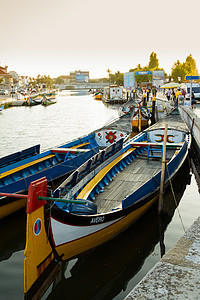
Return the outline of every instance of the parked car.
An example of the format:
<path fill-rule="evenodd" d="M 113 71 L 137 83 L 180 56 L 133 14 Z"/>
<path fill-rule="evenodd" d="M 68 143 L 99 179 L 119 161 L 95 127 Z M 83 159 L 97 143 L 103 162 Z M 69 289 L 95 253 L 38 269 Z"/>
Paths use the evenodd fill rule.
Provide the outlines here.
<path fill-rule="evenodd" d="M 0 92 L 0 95 L 8 95 L 8 91 L 4 89 L 3 88 Z"/>
<path fill-rule="evenodd" d="M 14 89 L 12 89 L 10 93 L 11 95 L 16 93 L 17 91 Z"/>
<path fill-rule="evenodd" d="M 192 91 L 195 97 L 195 99 L 200 99 L 200 85 L 197 83 L 192 83 Z M 185 84 L 187 85 L 183 85 L 183 89 L 186 91 L 186 95 L 185 97 L 186 99 L 190 99 L 190 83 Z"/>

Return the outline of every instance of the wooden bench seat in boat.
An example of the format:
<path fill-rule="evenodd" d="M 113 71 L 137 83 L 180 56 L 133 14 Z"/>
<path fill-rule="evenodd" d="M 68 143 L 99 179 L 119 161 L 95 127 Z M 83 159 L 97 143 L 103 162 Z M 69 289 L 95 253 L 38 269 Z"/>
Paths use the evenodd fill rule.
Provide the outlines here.
<path fill-rule="evenodd" d="M 48 155 L 43 157 L 30 162 L 26 163 L 22 165 L 7 171 L 0 174 L 0 178 L 3 178 L 9 175 L 14 174 L 14 173 L 22 170 L 26 168 L 49 159 L 55 156 L 55 154 L 50 154 Z M 69 149 L 65 152 L 69 152 L 69 150 L 74 149 L 75 149 L 75 151 L 85 150 L 88 151 L 88 149 L 77 149 L 78 147 L 82 147 L 90 143 L 84 143 L 82 144 L 81 144 L 74 146 L 70 148 L 59 148 L 57 149 L 62 149 L 62 151 L 66 149 Z M 83 152 L 85 151 L 80 151 Z M 64 151 L 63 153 L 65 153 Z M 56 151 L 55 152 L 56 154 Z"/>
<path fill-rule="evenodd" d="M 88 149 L 84 149 L 72 148 L 74 149 L 70 148 L 54 148 L 56 149 L 51 149 L 52 154 L 53 153 L 57 153 L 64 154 L 69 152 L 73 153 L 74 152 L 86 152 L 90 150 Z"/>
<path fill-rule="evenodd" d="M 77 145 L 71 147 L 72 149 L 77 148 L 78 148 L 91 144 L 88 142 L 87 142 Z"/>
<path fill-rule="evenodd" d="M 146 147 L 150 146 L 154 147 L 158 146 L 162 146 L 162 144 L 161 143 L 149 142 L 135 142 L 131 143 L 131 146 L 134 147 Z M 184 143 L 166 143 L 166 147 L 182 147 L 182 144 Z"/>
<path fill-rule="evenodd" d="M 0 174 L 0 178 L 2 178 L 12 174 L 19 171 L 31 166 L 35 165 L 36 164 L 46 160 L 55 156 L 55 154 L 51 154 L 46 156 L 33 161 L 22 165 L 12 169 Z"/>

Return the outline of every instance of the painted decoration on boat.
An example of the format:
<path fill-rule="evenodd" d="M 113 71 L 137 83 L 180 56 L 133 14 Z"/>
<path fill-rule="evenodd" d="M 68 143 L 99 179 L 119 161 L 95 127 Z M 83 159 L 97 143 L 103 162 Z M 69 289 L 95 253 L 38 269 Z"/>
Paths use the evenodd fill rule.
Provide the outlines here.
<path fill-rule="evenodd" d="M 107 139 L 106 143 L 108 143 L 108 142 L 112 144 L 112 143 L 116 141 L 116 134 L 115 136 L 116 131 L 114 132 L 110 131 L 105 133 L 107 134 L 105 138 Z"/>
<path fill-rule="evenodd" d="M 122 108 L 122 112 L 125 114 L 131 114 L 131 110 L 133 107 L 134 106 L 129 106 L 127 107 L 128 106 Z"/>
<path fill-rule="evenodd" d="M 185 138 L 185 134 L 183 132 L 171 129 L 168 129 L 167 134 L 167 142 L 170 143 L 178 143 L 183 142 Z M 154 142 L 163 142 L 164 136 L 164 127 L 163 129 L 153 130 L 152 130 L 147 133 L 149 141 Z"/>
<path fill-rule="evenodd" d="M 35 235 L 38 236 L 40 234 L 42 227 L 42 222 L 40 218 L 39 218 L 35 221 L 33 230 Z"/>
<path fill-rule="evenodd" d="M 117 141 L 121 139 L 122 138 L 124 138 L 128 135 L 125 132 L 116 130 L 113 131 L 112 129 L 107 129 L 105 130 L 101 130 L 95 133 L 95 138 L 100 146 L 105 146 L 109 144 L 112 144 Z"/>
<path fill-rule="evenodd" d="M 141 107 L 141 119 L 144 120 L 148 120 L 151 116 L 150 110 L 149 109 L 145 107 Z M 139 118 L 139 108 L 135 108 L 133 115 L 132 121 L 133 120 L 138 120 Z"/>

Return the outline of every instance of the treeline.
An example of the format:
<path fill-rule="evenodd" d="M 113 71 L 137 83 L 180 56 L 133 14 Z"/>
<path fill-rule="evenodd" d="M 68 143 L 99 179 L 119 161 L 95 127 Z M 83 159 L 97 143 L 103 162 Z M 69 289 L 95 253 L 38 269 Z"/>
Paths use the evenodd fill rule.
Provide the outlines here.
<path fill-rule="evenodd" d="M 193 74 L 191 75 L 198 75 L 198 70 L 196 65 L 196 61 L 194 59 L 191 54 L 187 56 L 186 61 L 182 63 L 178 60 L 173 64 L 171 74 L 167 74 L 164 69 L 159 67 L 159 61 L 156 53 L 152 52 L 149 58 L 149 64 L 143 67 L 139 63 L 135 68 L 131 68 L 128 72 L 146 71 L 163 70 L 165 75 L 165 78 L 168 78 L 170 82 L 172 80 L 176 82 L 178 81 L 182 81 L 183 82 L 186 76 Z M 118 84 L 123 85 L 123 73 L 118 72 L 114 73 L 113 75 L 109 69 L 107 71 L 109 79 L 109 83 L 112 84 Z M 152 75 L 136 75 L 135 78 L 136 82 L 140 83 L 141 82 L 151 82 L 152 80 Z"/>
<path fill-rule="evenodd" d="M 178 60 L 173 64 L 171 74 L 167 74 L 164 69 L 159 67 L 159 61 L 155 52 L 152 52 L 150 55 L 148 64 L 143 67 L 139 64 L 134 68 L 130 68 L 129 72 L 146 71 L 163 70 L 165 74 L 165 78 L 168 78 L 170 82 L 173 79 L 175 82 L 180 81 L 184 81 L 185 76 L 191 75 L 198 75 L 198 71 L 197 69 L 196 62 L 193 58 L 191 54 L 187 56 L 185 62 L 182 63 Z M 42 84 L 46 84 L 47 88 L 50 88 L 57 84 L 64 84 L 64 80 L 60 76 L 56 78 L 52 79 L 49 75 L 47 76 L 38 75 L 37 78 L 30 78 L 30 84 L 35 87 Z M 107 82 L 108 84 L 112 84 L 123 85 L 123 74 L 119 71 L 112 73 L 110 69 L 107 69 L 108 76 L 107 78 L 91 79 L 90 80 L 91 83 Z M 141 82 L 152 82 L 152 75 L 136 75 L 135 78 L 136 82 L 140 83 Z"/>
<path fill-rule="evenodd" d="M 187 55 L 186 61 L 182 63 L 178 60 L 174 64 L 172 68 L 171 77 L 174 81 L 178 81 L 178 80 L 180 76 L 180 81 L 183 81 L 185 78 L 185 76 L 194 75 L 192 76 L 198 75 L 198 70 L 196 65 L 196 61 L 193 58 L 191 54 L 188 57 Z"/>

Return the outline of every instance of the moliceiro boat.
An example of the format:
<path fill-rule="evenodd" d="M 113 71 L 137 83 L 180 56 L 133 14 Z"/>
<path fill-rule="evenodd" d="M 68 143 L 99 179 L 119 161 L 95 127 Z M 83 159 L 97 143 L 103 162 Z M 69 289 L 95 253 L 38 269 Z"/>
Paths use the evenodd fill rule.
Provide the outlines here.
<path fill-rule="evenodd" d="M 125 143 L 119 140 L 92 157 L 76 170 L 55 190 L 52 197 L 47 197 L 47 180 L 43 178 L 30 184 L 27 203 L 27 234 L 24 269 L 24 289 L 26 298 L 31 298 L 37 290 L 43 290 L 45 280 L 59 261 L 66 261 L 101 244 L 106 242 L 114 237 L 139 218 L 157 201 L 160 189 L 162 164 L 166 162 L 166 170 L 164 181 L 165 187 L 173 179 L 186 159 L 191 142 L 191 137 L 186 126 L 179 115 L 175 115 L 167 117 Z M 164 125 L 168 124 L 167 136 L 165 134 L 166 148 L 163 148 Z M 163 163 L 162 155 L 166 156 Z"/>
<path fill-rule="evenodd" d="M 137 107 L 135 107 L 133 114 L 132 122 L 132 126 L 134 130 L 137 130 L 139 128 L 144 129 L 148 127 L 148 122 L 151 116 L 151 114 L 150 110 L 146 107 L 141 106 L 140 102 Z"/>
<path fill-rule="evenodd" d="M 104 90 L 102 100 L 107 103 L 111 104 L 120 103 L 125 103 L 127 100 L 127 94 L 126 89 L 122 86 L 115 85 L 111 85 L 111 86 L 104 88 Z"/>
<path fill-rule="evenodd" d="M 27 149 L 22 150 L 7 156 L 0 158 L 0 219 L 5 217 L 18 210 L 25 207 L 26 203 L 25 199 L 20 199 L 7 197 L 7 193 L 23 193 L 27 192 L 30 183 L 42 177 L 46 177 L 49 185 L 54 189 L 56 185 L 57 185 L 92 156 L 113 143 L 122 139 L 125 141 L 129 138 L 132 130 L 131 125 L 131 115 L 125 114 L 99 129 L 89 134 L 68 142 L 62 145 L 55 147 L 43 152 L 40 152 L 40 145 L 36 145 Z"/>
<path fill-rule="evenodd" d="M 57 103 L 56 99 L 54 98 L 50 98 L 44 97 L 41 103 L 43 106 L 49 106 L 49 105 Z"/>
<path fill-rule="evenodd" d="M 103 94 L 102 92 L 98 92 L 93 95 L 93 96 L 95 100 L 102 100 Z"/>

